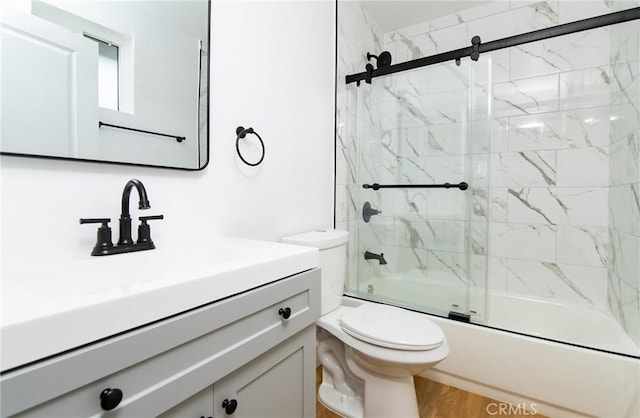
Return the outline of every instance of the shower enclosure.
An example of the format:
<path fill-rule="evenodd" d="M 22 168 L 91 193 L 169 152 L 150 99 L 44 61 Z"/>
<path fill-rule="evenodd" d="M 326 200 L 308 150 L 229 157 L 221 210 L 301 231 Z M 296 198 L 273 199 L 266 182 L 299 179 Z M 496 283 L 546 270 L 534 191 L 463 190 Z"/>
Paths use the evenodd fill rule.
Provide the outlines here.
<path fill-rule="evenodd" d="M 635 357 L 640 356 L 640 81 L 640 24 L 635 20 L 484 53 L 475 61 L 469 59 L 453 60 L 341 85 L 338 89 L 338 211 L 344 211 L 337 224 L 351 231 L 350 272 L 345 294 L 459 320 L 574 345 Z M 365 69 L 366 54 L 390 50 L 394 64 L 444 52 L 437 40 L 453 38 L 450 50 L 467 46 L 455 44 L 456 30 L 463 31 L 465 40 L 476 29 L 489 41 L 523 32 L 530 23 L 534 30 L 573 20 L 559 2 L 540 2 L 518 7 L 508 3 L 505 10 L 481 13 L 482 5 L 449 21 L 441 19 L 383 33 L 371 16 L 356 3 L 346 2 L 339 7 L 338 66 L 339 82 Z M 580 11 L 597 15 L 629 7 L 626 3 L 607 2 L 605 10 Z"/>
<path fill-rule="evenodd" d="M 486 219 L 476 218 L 473 214 L 476 197 L 487 193 L 487 89 L 487 59 L 473 66 L 467 60 L 457 65 L 451 62 L 395 74 L 357 88 L 359 156 L 357 170 L 359 184 L 357 205 L 364 212 L 356 234 L 360 250 L 384 254 L 385 264 L 358 257 L 358 279 L 354 290 L 370 298 L 445 315 L 471 316 L 478 321 L 484 321 L 486 306 L 486 260 L 484 252 L 487 229 Z M 423 286 L 429 286 L 429 292 L 422 292 Z"/>

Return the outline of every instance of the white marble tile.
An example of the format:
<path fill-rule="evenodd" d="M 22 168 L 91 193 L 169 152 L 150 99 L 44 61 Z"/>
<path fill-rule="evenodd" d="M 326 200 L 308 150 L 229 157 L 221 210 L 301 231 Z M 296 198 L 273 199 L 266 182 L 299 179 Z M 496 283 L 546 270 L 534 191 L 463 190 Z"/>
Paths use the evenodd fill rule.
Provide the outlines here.
<path fill-rule="evenodd" d="M 612 12 L 609 7 L 609 1 L 605 0 L 597 0 L 579 1 L 571 0 L 569 1 L 563 0 L 559 2 L 558 12 L 559 18 L 559 23 L 562 24 L 610 13 Z"/>
<path fill-rule="evenodd" d="M 466 25 L 458 25 L 454 27 L 428 31 L 406 30 L 394 31 L 388 34 L 388 38 L 389 42 L 395 42 L 396 46 L 396 55 L 393 60 L 394 63 L 398 63 L 416 59 L 467 46 L 466 33 Z"/>
<path fill-rule="evenodd" d="M 334 213 L 336 222 L 356 222 L 358 218 L 357 207 L 357 188 L 353 185 L 336 185 L 335 196 L 335 213 Z"/>
<path fill-rule="evenodd" d="M 473 7 L 468 8 L 452 14 L 432 19 L 430 22 L 432 30 L 436 30 L 455 26 L 459 27 L 465 23 L 474 20 L 507 11 L 509 10 L 509 1 L 498 0 L 490 3 L 486 3 Z"/>
<path fill-rule="evenodd" d="M 480 187 L 472 187 L 472 202 L 471 219 L 474 221 L 486 221 L 488 218 L 488 214 L 489 210 L 488 205 L 488 189 Z"/>
<path fill-rule="evenodd" d="M 490 149 L 492 153 L 500 153 L 505 152 L 509 150 L 509 133 L 511 125 L 510 122 L 510 118 L 506 117 L 496 118 L 492 119 L 491 124 L 491 145 Z"/>
<path fill-rule="evenodd" d="M 609 184 L 609 147 L 594 147 L 590 148 L 563 150 L 557 151 L 557 179 L 556 184 L 560 187 L 607 187 Z"/>
<path fill-rule="evenodd" d="M 374 204 L 374 200 L 370 200 L 373 206 L 382 211 L 382 216 L 395 218 L 400 217 L 413 219 L 426 217 L 427 203 L 427 197 L 423 190 L 418 191 L 410 189 L 386 189 L 382 192 L 377 192 L 369 191 L 369 194 L 375 193 L 379 200 L 379 204 Z"/>
<path fill-rule="evenodd" d="M 422 249 L 390 246 L 384 246 L 379 250 L 371 252 L 383 252 L 387 265 L 383 266 L 379 266 L 374 260 L 377 268 L 385 270 L 396 275 L 396 277 L 406 277 L 407 274 L 417 275 L 424 277 L 428 277 L 429 273 L 429 268 L 427 251 Z"/>
<path fill-rule="evenodd" d="M 609 188 L 609 219 L 610 227 L 622 232 L 626 232 L 631 234 L 640 235 L 640 184 L 628 185 L 614 186 Z"/>
<path fill-rule="evenodd" d="M 430 73 L 429 68 L 420 68 L 412 70 L 405 71 L 393 74 L 381 78 L 386 90 L 397 91 L 405 91 L 416 96 L 421 96 L 428 93 Z M 387 92 L 383 97 L 383 100 L 395 100 L 395 97 Z"/>
<path fill-rule="evenodd" d="M 557 261 L 560 263 L 591 266 L 598 267 L 606 267 L 608 262 L 608 228 L 598 227 L 572 226 L 557 226 Z"/>
<path fill-rule="evenodd" d="M 466 254 L 440 251 L 427 251 L 428 277 L 431 280 L 441 281 L 453 284 L 466 285 L 469 279 L 469 274 L 467 270 L 467 258 Z"/>
<path fill-rule="evenodd" d="M 405 128 L 400 125 L 396 128 L 389 129 L 389 135 L 396 138 L 393 142 L 397 148 L 396 155 L 403 157 L 423 157 L 428 155 L 429 146 L 431 134 L 429 128 L 422 126 L 411 127 Z"/>
<path fill-rule="evenodd" d="M 614 1 L 610 1 L 609 5 L 612 12 L 623 10 L 631 8 L 640 6 L 640 2 L 637 0 L 612 0 Z"/>
<path fill-rule="evenodd" d="M 612 112 L 612 116 L 618 119 L 613 120 L 611 125 L 612 133 L 611 137 L 613 141 L 618 140 L 631 134 L 635 135 L 640 127 L 640 105 L 625 99 L 628 97 L 629 89 L 627 89 L 622 93 L 625 97 L 624 101 L 618 105 L 615 105 L 616 111 L 615 117 Z M 640 87 L 640 83 L 636 81 L 631 85 Z"/>
<path fill-rule="evenodd" d="M 465 63 L 458 66 L 454 63 L 444 63 L 435 65 L 429 67 L 429 93 L 434 93 L 447 92 L 452 90 L 467 89 L 470 85 L 470 72 L 471 70 L 467 60 Z"/>
<path fill-rule="evenodd" d="M 379 178 L 381 177 L 382 169 L 380 162 L 380 160 L 369 154 L 360 153 L 358 166 L 357 170 L 358 176 L 358 185 L 366 183 L 380 182 Z"/>
<path fill-rule="evenodd" d="M 640 293 L 637 288 L 630 285 L 625 281 L 621 279 L 620 284 L 620 295 L 621 321 L 623 326 L 627 331 L 632 339 L 636 342 L 640 342 Z"/>
<path fill-rule="evenodd" d="M 601 267 L 579 266 L 546 262 L 509 259 L 508 264 L 508 291 L 525 294 L 562 301 L 562 300 L 580 302 L 601 306 L 605 306 L 607 272 L 605 268 Z"/>
<path fill-rule="evenodd" d="M 542 114 L 510 117 L 508 123 L 508 150 L 513 151 L 555 149 L 592 147 L 597 146 L 602 147 L 609 144 L 609 106 L 559 112 L 541 113 Z"/>
<path fill-rule="evenodd" d="M 560 74 L 559 91 L 559 103 L 560 109 L 571 109 L 582 108 L 592 106 L 600 106 L 605 103 L 609 103 L 610 89 L 610 75 L 611 71 L 609 66 L 603 66 L 599 67 L 573 71 Z"/>
<path fill-rule="evenodd" d="M 502 50 L 492 51 L 481 54 L 477 62 L 471 64 L 472 76 L 475 84 L 482 86 L 486 86 L 492 83 L 496 83 L 509 81 L 510 63 L 510 53 L 509 49 L 504 49 Z"/>
<path fill-rule="evenodd" d="M 507 292 L 508 268 L 508 258 L 496 257 L 490 256 L 488 262 L 489 260 L 488 271 L 488 277 L 489 287 L 491 290 L 495 290 L 503 292 Z"/>
<path fill-rule="evenodd" d="M 547 261 L 551 262 L 555 260 L 556 252 L 556 227 L 549 225 L 517 224 L 503 223 L 494 223 L 491 228 L 490 233 L 490 252 L 493 256 L 543 261 Z"/>
<path fill-rule="evenodd" d="M 556 151 L 523 151 L 521 152 L 511 152 L 491 154 L 491 185 L 494 187 L 520 187 L 543 186 L 554 186 L 556 183 Z"/>
<path fill-rule="evenodd" d="M 430 94 L 421 98 L 421 102 L 420 109 L 416 110 L 419 114 L 414 117 L 430 125 L 457 123 L 461 123 L 469 119 L 468 92 L 467 88 L 446 92 Z M 410 112 L 415 112 L 415 109 L 409 109 Z"/>
<path fill-rule="evenodd" d="M 638 33 L 639 29 L 636 22 L 631 21 L 613 26 L 611 28 L 611 54 L 612 64 L 623 64 L 627 62 L 632 62 L 640 59 L 639 43 L 640 41 Z"/>
<path fill-rule="evenodd" d="M 384 35 L 391 40 L 399 36 L 403 36 L 408 38 L 412 37 L 429 32 L 434 29 L 429 21 L 424 21 L 405 27 L 395 30 L 389 32 Z"/>
<path fill-rule="evenodd" d="M 613 164 L 610 164 L 610 185 L 619 185 L 632 183 L 640 181 L 640 138 L 637 133 L 623 138 L 611 144 L 610 151 L 610 160 Z"/>
<path fill-rule="evenodd" d="M 504 187 L 491 187 L 491 201 L 490 214 L 491 222 L 507 222 L 508 194 L 508 188 Z"/>
<path fill-rule="evenodd" d="M 471 255 L 470 260 L 469 279 L 472 287 L 470 296 L 470 304 L 469 309 L 474 311 L 478 314 L 483 313 L 486 309 L 486 301 L 483 296 L 491 290 L 489 290 L 488 273 L 488 260 L 486 256 L 481 256 Z"/>
<path fill-rule="evenodd" d="M 465 22 L 468 22 L 474 20 L 493 15 L 496 15 L 504 12 L 508 12 L 510 8 L 509 2 L 505 0 L 498 0 L 488 3 L 484 3 L 477 6 L 468 8 L 460 11 L 456 14 Z"/>
<path fill-rule="evenodd" d="M 588 68 L 609 65 L 610 58 L 609 47 L 609 28 L 600 28 L 522 45 L 510 48 L 511 56 L 511 80 Z"/>
<path fill-rule="evenodd" d="M 609 237 L 610 271 L 620 277 L 624 278 L 630 283 L 640 288 L 640 257 L 640 242 L 638 237 L 632 234 L 611 229 L 609 232 Z"/>
<path fill-rule="evenodd" d="M 465 161 L 464 156 L 456 155 L 452 155 L 450 156 L 444 156 L 428 157 L 420 159 L 418 163 L 420 169 L 426 174 L 425 183 L 457 183 L 465 180 Z"/>
<path fill-rule="evenodd" d="M 467 196 L 458 189 L 429 189 L 425 192 L 427 196 L 427 215 L 430 219 L 439 220 L 466 220 L 468 217 Z"/>
<path fill-rule="evenodd" d="M 553 225 L 562 225 L 608 227 L 608 190 L 604 188 L 553 188 L 535 187 L 533 188 L 509 188 L 507 192 L 507 221 L 518 223 L 545 223 Z"/>
<path fill-rule="evenodd" d="M 399 33 L 395 33 L 390 36 L 391 40 L 395 42 L 395 54 L 392 58 L 392 63 L 396 64 L 413 60 L 430 55 L 429 50 L 431 46 L 429 37 L 427 33 L 424 33 L 410 37 L 407 37 Z"/>
<path fill-rule="evenodd" d="M 465 155 L 467 152 L 467 144 L 469 140 L 468 135 L 468 124 L 464 123 L 452 123 L 450 124 L 434 125 L 430 127 L 428 135 L 428 151 L 426 155 L 430 157 L 457 155 Z"/>
<path fill-rule="evenodd" d="M 357 155 L 353 152 L 347 150 L 343 148 L 338 148 L 336 151 L 336 184 L 341 185 L 350 185 L 355 184 L 357 180 L 356 175 L 356 167 Z"/>
<path fill-rule="evenodd" d="M 402 126 L 408 127 L 415 126 L 429 126 L 435 123 L 440 119 L 439 115 L 435 114 L 435 118 L 423 108 L 423 104 L 429 96 L 420 95 L 419 92 L 404 90 L 394 90 L 385 86 L 385 90 L 389 96 L 393 99 L 390 103 L 391 109 L 385 113 L 383 126 L 392 126 L 393 120 L 402 121 Z"/>
<path fill-rule="evenodd" d="M 453 26 L 461 25 L 465 23 L 464 19 L 457 13 L 453 13 L 455 14 L 450 14 L 430 20 L 431 30 L 438 30 L 446 28 Z"/>
<path fill-rule="evenodd" d="M 428 35 L 429 41 L 429 45 L 427 51 L 427 56 L 469 46 L 471 45 L 470 39 L 466 35 L 467 31 L 466 24 L 461 24 L 453 27 L 430 31 Z"/>
<path fill-rule="evenodd" d="M 542 76 L 500 83 L 496 83 L 493 90 L 494 100 L 494 116 L 499 117 L 555 111 L 558 110 L 559 84 L 558 74 Z"/>
<path fill-rule="evenodd" d="M 474 20 L 468 23 L 468 29 L 469 39 L 473 36 L 480 36 L 482 41 L 486 43 L 490 41 L 555 25 L 558 21 L 558 16 L 553 6 L 545 2 L 539 2 L 534 4 L 530 4 L 505 12 Z"/>
<path fill-rule="evenodd" d="M 488 256 L 488 223 L 485 221 L 473 221 L 470 225 L 470 230 L 471 242 L 470 240 L 471 254 L 473 256 Z"/>
<path fill-rule="evenodd" d="M 465 221 L 444 221 L 424 219 L 412 219 L 399 216 L 396 220 L 396 243 L 398 246 L 419 248 L 433 250 L 463 253 L 467 247 L 467 240 L 466 242 L 468 223 Z"/>
<path fill-rule="evenodd" d="M 470 144 L 470 152 L 474 155 L 487 155 L 491 149 L 491 138 L 492 134 L 491 132 L 492 120 L 473 120 L 471 123 L 470 136 L 469 140 Z"/>

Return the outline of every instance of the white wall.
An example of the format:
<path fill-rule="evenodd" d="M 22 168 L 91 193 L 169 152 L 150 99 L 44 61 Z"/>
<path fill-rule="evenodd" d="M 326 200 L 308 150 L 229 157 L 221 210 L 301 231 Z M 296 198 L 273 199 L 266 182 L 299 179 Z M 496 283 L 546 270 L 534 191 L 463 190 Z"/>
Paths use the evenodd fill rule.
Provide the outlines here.
<path fill-rule="evenodd" d="M 213 3 L 211 43 L 211 160 L 205 171 L 195 172 L 2 156 L 0 160 L 2 261 L 29 257 L 51 256 L 78 251 L 88 255 L 95 241 L 96 225 L 78 225 L 79 217 L 111 217 L 116 241 L 121 192 L 127 180 L 138 177 L 145 184 L 152 207 L 146 214 L 165 214 L 165 219 L 152 225 L 153 238 L 158 246 L 170 241 L 191 240 L 221 234 L 276 241 L 284 235 L 332 225 L 333 220 L 335 15 L 333 2 L 270 2 L 224 1 Z M 255 168 L 244 166 L 235 154 L 235 128 L 240 125 L 254 127 L 266 144 L 266 155 L 263 164 Z M 137 196 L 133 191 L 131 202 L 133 216 L 138 215 Z"/>

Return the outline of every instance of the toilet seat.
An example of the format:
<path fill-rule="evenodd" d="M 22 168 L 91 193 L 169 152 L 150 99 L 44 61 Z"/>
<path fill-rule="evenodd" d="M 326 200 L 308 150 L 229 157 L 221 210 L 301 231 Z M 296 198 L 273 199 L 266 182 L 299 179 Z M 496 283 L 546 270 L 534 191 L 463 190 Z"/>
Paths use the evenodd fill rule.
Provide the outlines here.
<path fill-rule="evenodd" d="M 445 342 L 445 337 L 441 329 L 424 315 L 387 305 L 369 303 L 361 305 L 340 317 L 340 327 L 346 333 L 359 340 L 382 347 L 390 348 L 399 350 L 418 351 L 432 350 L 441 346 Z"/>

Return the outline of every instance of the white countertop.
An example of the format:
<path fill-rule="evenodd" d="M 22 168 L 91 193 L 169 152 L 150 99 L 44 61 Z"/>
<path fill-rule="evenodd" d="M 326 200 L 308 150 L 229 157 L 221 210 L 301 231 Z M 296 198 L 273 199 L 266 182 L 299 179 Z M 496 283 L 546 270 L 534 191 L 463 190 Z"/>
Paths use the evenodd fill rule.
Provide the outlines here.
<path fill-rule="evenodd" d="M 223 237 L 204 243 L 187 243 L 176 245 L 160 245 L 154 250 L 92 258 L 88 253 L 62 260 L 38 260 L 2 265 L 0 333 L 0 364 L 3 371 L 53 355 L 210 302 L 215 301 L 318 266 L 319 258 L 317 249 L 276 243 Z"/>

